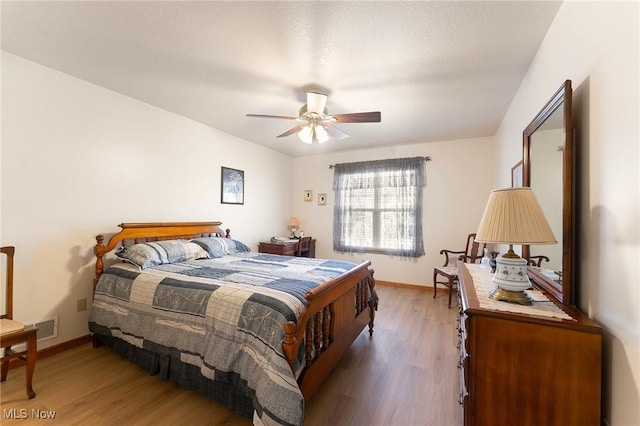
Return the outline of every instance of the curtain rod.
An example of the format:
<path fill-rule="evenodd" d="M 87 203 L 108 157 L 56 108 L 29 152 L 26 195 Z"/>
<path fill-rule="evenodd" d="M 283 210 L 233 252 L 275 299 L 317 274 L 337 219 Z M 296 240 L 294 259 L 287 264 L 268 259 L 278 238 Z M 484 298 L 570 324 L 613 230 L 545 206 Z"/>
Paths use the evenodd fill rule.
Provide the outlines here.
<path fill-rule="evenodd" d="M 428 156 L 426 156 L 422 158 L 425 160 L 423 161 L 427 162 L 432 161 L 432 157 Z M 333 169 L 335 166 L 335 164 L 331 165 L 329 165 L 329 169 Z"/>

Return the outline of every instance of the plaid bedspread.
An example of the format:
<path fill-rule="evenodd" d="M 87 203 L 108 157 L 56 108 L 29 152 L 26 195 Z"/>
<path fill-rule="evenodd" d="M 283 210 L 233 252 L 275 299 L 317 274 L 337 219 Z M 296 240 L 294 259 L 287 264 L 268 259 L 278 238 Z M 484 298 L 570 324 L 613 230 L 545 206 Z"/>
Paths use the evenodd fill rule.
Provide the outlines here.
<path fill-rule="evenodd" d="M 134 265 L 119 263 L 107 269 L 99 278 L 89 322 L 90 330 L 125 342 L 137 348 L 169 353 L 201 376 L 190 380 L 221 381 L 250 399 L 257 414 L 265 424 L 301 425 L 304 417 L 304 399 L 281 347 L 284 325 L 289 320 L 296 321 L 305 304 L 305 292 L 355 267 L 352 262 L 280 256 L 257 253 L 238 253 L 218 258 L 155 266 L 141 271 Z M 233 405 L 234 401 L 221 401 Z"/>

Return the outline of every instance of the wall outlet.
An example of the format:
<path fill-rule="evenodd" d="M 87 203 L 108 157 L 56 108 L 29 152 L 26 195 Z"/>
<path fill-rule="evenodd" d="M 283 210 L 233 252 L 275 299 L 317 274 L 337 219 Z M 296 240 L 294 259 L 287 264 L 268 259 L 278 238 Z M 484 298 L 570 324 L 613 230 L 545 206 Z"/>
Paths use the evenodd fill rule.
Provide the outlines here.
<path fill-rule="evenodd" d="M 76 302 L 76 312 L 79 312 L 86 311 L 87 307 L 87 302 L 86 298 L 82 298 L 84 299 L 77 299 Z"/>

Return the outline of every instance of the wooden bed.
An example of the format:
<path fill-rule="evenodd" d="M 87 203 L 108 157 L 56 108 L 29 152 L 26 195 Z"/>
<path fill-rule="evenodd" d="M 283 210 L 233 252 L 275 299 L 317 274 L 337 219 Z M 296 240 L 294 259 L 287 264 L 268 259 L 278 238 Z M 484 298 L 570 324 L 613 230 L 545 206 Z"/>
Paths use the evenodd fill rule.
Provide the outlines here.
<path fill-rule="evenodd" d="M 304 351 L 305 357 L 301 373 L 298 369 L 298 384 L 305 400 L 311 398 L 367 324 L 370 336 L 373 332 L 375 311 L 378 307 L 373 272 L 369 267 L 371 262 L 365 261 L 349 271 L 306 292 L 306 305 L 299 317 L 298 324 L 290 321 L 285 324 L 282 349 L 293 371 L 296 358 L 300 359 L 300 351 Z M 96 257 L 94 287 L 95 292 L 97 283 L 105 268 L 104 256 L 119 247 L 137 243 L 178 239 L 190 239 L 205 236 L 217 236 L 231 238 L 229 229 L 222 231 L 221 222 L 186 222 L 168 223 L 123 223 L 117 226 L 123 229 L 111 237 L 106 244 L 104 235 L 97 235 L 94 251 Z"/>

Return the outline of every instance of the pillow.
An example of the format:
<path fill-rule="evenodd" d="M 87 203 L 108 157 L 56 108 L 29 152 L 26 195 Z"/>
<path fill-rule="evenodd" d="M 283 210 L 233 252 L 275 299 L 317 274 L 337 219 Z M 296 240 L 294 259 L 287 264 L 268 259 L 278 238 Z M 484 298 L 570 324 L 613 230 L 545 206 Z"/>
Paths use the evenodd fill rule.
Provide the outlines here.
<path fill-rule="evenodd" d="M 244 252 L 250 252 L 250 248 L 242 242 L 228 238 L 214 237 L 204 237 L 191 240 L 192 242 L 197 244 L 203 248 L 208 253 L 211 258 L 218 258 L 228 254 Z"/>
<path fill-rule="evenodd" d="M 135 244 L 131 246 L 121 248 L 115 254 L 118 258 L 136 265 L 143 269 L 153 266 L 162 264 L 173 263 L 205 258 L 209 258 L 208 254 L 200 245 L 184 240 L 168 240 L 166 241 L 160 241 Z"/>

